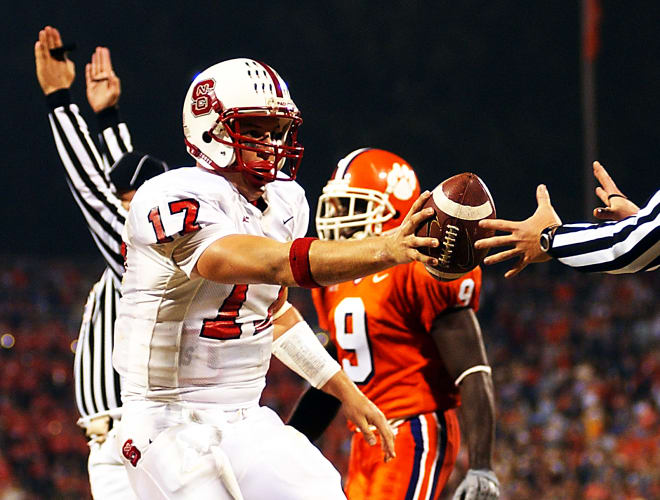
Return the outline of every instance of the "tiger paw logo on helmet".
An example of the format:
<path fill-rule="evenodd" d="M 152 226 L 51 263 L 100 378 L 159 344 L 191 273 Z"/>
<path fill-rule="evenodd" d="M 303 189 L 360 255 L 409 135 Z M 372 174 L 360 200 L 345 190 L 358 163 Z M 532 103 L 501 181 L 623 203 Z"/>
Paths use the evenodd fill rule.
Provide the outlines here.
<path fill-rule="evenodd" d="M 395 162 L 387 176 L 388 192 L 392 193 L 397 199 L 404 200 L 410 199 L 414 194 L 417 184 L 416 176 L 413 170 L 406 164 L 400 164 Z"/>
<path fill-rule="evenodd" d="M 324 188 L 318 203 L 315 221 L 317 232 L 322 239 L 362 238 L 367 236 L 380 234 L 396 227 L 402 222 L 420 193 L 419 183 L 414 170 L 405 159 L 391 152 L 374 148 L 361 148 L 350 153 L 339 161 L 333 175 Z"/>

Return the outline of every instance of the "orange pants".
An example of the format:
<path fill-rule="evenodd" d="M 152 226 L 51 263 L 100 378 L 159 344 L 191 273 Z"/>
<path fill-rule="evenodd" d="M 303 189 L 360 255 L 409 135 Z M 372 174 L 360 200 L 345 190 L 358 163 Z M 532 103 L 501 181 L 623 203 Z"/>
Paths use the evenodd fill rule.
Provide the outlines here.
<path fill-rule="evenodd" d="M 348 500 L 436 500 L 449 478 L 454 466 L 460 445 L 460 433 L 458 421 L 454 410 L 448 410 L 443 413 L 429 413 L 410 418 L 397 428 L 396 443 L 396 458 L 385 463 L 380 445 L 370 447 L 361 432 L 355 432 L 352 438 L 348 477 L 345 489 Z"/>

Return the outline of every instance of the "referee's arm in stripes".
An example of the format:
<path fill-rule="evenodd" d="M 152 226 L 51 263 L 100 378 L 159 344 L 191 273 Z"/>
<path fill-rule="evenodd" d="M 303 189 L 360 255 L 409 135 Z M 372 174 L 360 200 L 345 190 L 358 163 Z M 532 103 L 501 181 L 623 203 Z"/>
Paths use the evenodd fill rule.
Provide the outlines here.
<path fill-rule="evenodd" d="M 106 177 L 111 168 L 125 153 L 133 151 L 130 134 L 126 123 L 120 121 L 118 110 L 114 105 L 103 110 L 96 114 L 98 122 L 98 130 L 101 131 L 98 136 Z"/>
<path fill-rule="evenodd" d="M 534 214 L 523 222 L 498 219 L 483 220 L 478 223 L 481 227 L 510 233 L 477 240 L 475 244 L 476 249 L 487 249 L 505 246 L 510 248 L 486 257 L 484 264 L 494 264 L 516 257 L 519 261 L 504 274 L 506 278 L 514 276 L 531 263 L 543 262 L 554 258 L 564 264 L 584 272 L 631 273 L 656 270 L 660 265 L 660 189 L 641 210 L 621 193 L 600 163 L 594 161 L 594 174 L 602 186 L 596 189 L 597 195 L 606 206 L 594 209 L 594 216 L 615 220 L 598 223 L 563 224 L 552 206 L 547 188 L 543 185 L 538 186 L 536 195 L 538 206 Z"/>
<path fill-rule="evenodd" d="M 658 190 L 646 205 L 637 214 L 617 222 L 608 222 L 597 224 L 567 224 L 557 227 L 552 234 L 548 234 L 548 254 L 564 264 L 586 272 L 631 273 L 656 270 L 660 265 L 660 190 Z"/>
<path fill-rule="evenodd" d="M 58 152 L 66 171 L 67 183 L 86 221 L 95 243 L 112 271 L 119 279 L 123 273 L 123 259 L 121 255 L 121 234 L 125 221 L 126 213 L 105 175 L 103 168 L 103 160 L 90 136 L 87 125 L 79 113 L 77 105 L 71 103 L 69 89 L 61 89 L 46 96 L 50 108 L 49 119 Z M 130 150 L 130 137 L 124 124 L 120 124 L 115 116 L 116 124 L 112 125 L 112 117 L 106 116 L 104 135 L 113 138 L 104 140 L 109 162 L 113 161 L 118 154 L 119 158 L 124 150 Z"/>

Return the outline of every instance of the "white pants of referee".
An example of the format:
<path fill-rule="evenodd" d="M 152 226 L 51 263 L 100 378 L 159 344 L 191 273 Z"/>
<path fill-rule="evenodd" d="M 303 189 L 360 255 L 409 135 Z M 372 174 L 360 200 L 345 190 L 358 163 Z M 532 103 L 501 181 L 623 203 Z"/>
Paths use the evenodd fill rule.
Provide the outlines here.
<path fill-rule="evenodd" d="M 90 451 L 88 462 L 88 470 L 91 489 L 94 500 L 133 500 L 137 498 L 130 485 L 127 472 L 120 455 L 120 448 L 117 438 L 119 421 L 115 421 L 115 426 L 109 431 L 105 440 L 101 443 L 93 438 L 89 443 Z"/>

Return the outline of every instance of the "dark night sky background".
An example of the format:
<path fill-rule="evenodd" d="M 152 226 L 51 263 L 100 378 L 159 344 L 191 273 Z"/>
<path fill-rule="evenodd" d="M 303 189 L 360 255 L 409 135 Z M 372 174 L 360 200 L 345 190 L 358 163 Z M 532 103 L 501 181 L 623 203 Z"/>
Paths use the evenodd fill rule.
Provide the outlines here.
<path fill-rule="evenodd" d="M 478 173 L 490 187 L 501 218 L 525 218 L 535 209 L 534 186 L 545 181 L 564 221 L 582 217 L 582 141 L 580 91 L 580 26 L 578 1 L 368 1 L 351 0 L 246 2 L 192 1 L 128 2 L 93 2 L 16 2 L 6 13 L 0 38 L 4 47 L 2 145 L 3 154 L 1 254 L 60 255 L 93 255 L 97 254 L 67 187 L 46 119 L 47 110 L 34 73 L 33 45 L 39 29 L 48 23 L 59 28 L 65 41 L 77 41 L 78 49 L 72 56 L 78 71 L 72 92 L 95 133 L 95 122 L 84 97 L 84 66 L 96 45 L 110 46 L 115 69 L 122 81 L 121 112 L 131 130 L 135 148 L 160 156 L 174 166 L 192 164 L 183 145 L 180 120 L 182 99 L 194 74 L 217 61 L 242 56 L 265 60 L 286 79 L 305 120 L 300 134 L 306 150 L 299 177 L 314 210 L 315 200 L 338 158 L 358 147 L 371 146 L 392 150 L 407 159 L 418 171 L 423 187 L 431 188 L 446 177 L 466 170 Z M 660 1 L 619 2 L 611 0 L 602 3 L 601 48 L 597 68 L 599 157 L 625 193 L 641 204 L 659 187 L 660 175 L 657 160 L 660 147 Z"/>

